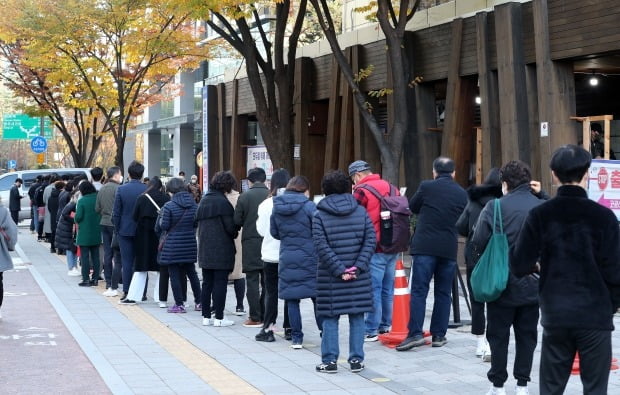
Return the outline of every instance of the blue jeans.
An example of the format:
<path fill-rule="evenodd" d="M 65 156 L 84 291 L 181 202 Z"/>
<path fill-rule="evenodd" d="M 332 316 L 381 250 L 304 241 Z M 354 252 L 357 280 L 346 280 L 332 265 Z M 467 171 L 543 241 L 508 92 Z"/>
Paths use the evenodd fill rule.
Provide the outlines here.
<path fill-rule="evenodd" d="M 134 243 L 134 236 L 125 236 L 117 235 L 118 239 L 120 252 L 121 256 L 123 287 L 123 292 L 127 294 L 133 274 L 133 270 L 135 254 L 133 245 Z"/>
<path fill-rule="evenodd" d="M 322 316 L 322 323 L 323 331 L 321 344 L 322 362 L 325 363 L 336 362 L 339 356 L 339 342 L 338 337 L 339 333 L 338 326 L 340 316 Z M 362 361 L 364 360 L 364 313 L 349 314 L 349 362 L 355 359 Z"/>
<path fill-rule="evenodd" d="M 366 314 L 365 321 L 366 334 L 371 335 L 376 335 L 379 330 L 388 331 L 392 323 L 393 297 L 394 291 L 395 264 L 398 254 L 392 254 L 376 253 L 371 257 L 370 266 L 370 271 L 373 293 L 373 303 L 374 311 Z"/>
<path fill-rule="evenodd" d="M 300 310 L 300 299 L 287 299 L 285 301 L 287 308 L 292 340 L 293 343 L 303 343 L 302 320 Z M 322 332 L 322 317 L 318 317 L 316 314 L 316 299 L 311 297 L 314 307 L 314 314 L 318 329 Z"/>
<path fill-rule="evenodd" d="M 72 252 L 70 248 L 69 250 L 65 250 L 68 269 L 69 270 L 71 270 L 77 267 L 77 255 Z"/>
<path fill-rule="evenodd" d="M 423 328 L 426 306 L 426 300 L 429 289 L 430 281 L 434 276 L 434 305 L 431 320 L 430 331 L 433 336 L 445 336 L 448 326 L 451 304 L 451 296 L 452 286 L 455 274 L 456 262 L 457 261 L 435 256 L 423 255 L 414 255 L 412 269 L 410 312 L 410 318 L 408 326 L 409 333 L 409 337 L 415 336 L 423 334 Z"/>

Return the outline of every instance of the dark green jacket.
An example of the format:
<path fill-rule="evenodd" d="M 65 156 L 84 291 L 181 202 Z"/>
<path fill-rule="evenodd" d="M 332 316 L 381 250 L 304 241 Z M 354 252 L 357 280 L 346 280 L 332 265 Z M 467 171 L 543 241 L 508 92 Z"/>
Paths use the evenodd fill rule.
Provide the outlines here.
<path fill-rule="evenodd" d="M 261 257 L 261 247 L 263 238 L 258 233 L 256 227 L 256 223 L 258 216 L 258 205 L 267 198 L 269 191 L 267 187 L 261 182 L 255 182 L 249 190 L 240 195 L 235 209 L 234 218 L 235 226 L 243 228 L 242 237 L 242 262 L 243 272 L 263 269 L 263 263 Z"/>
<path fill-rule="evenodd" d="M 96 246 L 101 244 L 101 230 L 100 223 L 101 217 L 95 210 L 95 208 L 97 193 L 91 193 L 80 198 L 77 203 L 75 217 L 74 219 L 76 224 L 78 224 L 78 229 L 76 241 L 76 244 L 80 246 Z"/>

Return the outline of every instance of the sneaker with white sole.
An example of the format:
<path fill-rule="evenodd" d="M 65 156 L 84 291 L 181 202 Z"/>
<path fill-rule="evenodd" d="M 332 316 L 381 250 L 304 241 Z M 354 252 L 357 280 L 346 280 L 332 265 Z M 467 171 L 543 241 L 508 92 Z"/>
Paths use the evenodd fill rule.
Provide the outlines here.
<path fill-rule="evenodd" d="M 476 354 L 474 354 L 478 357 L 482 357 L 485 347 L 487 346 L 485 337 L 483 336 L 481 336 L 477 338 L 477 343 Z"/>
<path fill-rule="evenodd" d="M 216 327 L 225 327 L 234 325 L 234 321 L 224 318 L 220 320 L 218 319 L 213 319 L 213 326 Z"/>
<path fill-rule="evenodd" d="M 81 276 L 81 272 L 76 268 L 72 268 L 74 269 L 69 270 L 67 274 L 69 275 L 67 276 L 72 276 L 76 277 L 77 276 Z"/>
<path fill-rule="evenodd" d="M 496 387 L 492 385 L 491 386 L 491 387 L 487 393 L 486 395 L 506 395 L 506 393 L 505 388 L 501 387 Z"/>
<path fill-rule="evenodd" d="M 303 347 L 302 342 L 297 341 L 293 341 L 291 345 L 289 346 L 293 349 L 303 349 Z"/>
<path fill-rule="evenodd" d="M 167 303 L 163 301 L 159 301 L 158 304 L 159 308 L 165 308 L 167 307 Z"/>
<path fill-rule="evenodd" d="M 487 344 L 483 350 L 482 356 L 481 357 L 483 362 L 491 362 L 492 354 L 490 348 Z"/>
<path fill-rule="evenodd" d="M 203 317 L 202 324 L 204 326 L 213 326 L 214 324 L 214 319 L 212 318 Z"/>
<path fill-rule="evenodd" d="M 378 341 L 378 336 L 377 334 L 373 335 L 369 334 L 366 334 L 364 338 L 364 342 L 374 342 Z"/>
<path fill-rule="evenodd" d="M 529 395 L 529 391 L 527 386 L 521 386 L 517 385 L 515 388 L 515 395 Z"/>
<path fill-rule="evenodd" d="M 116 290 L 111 289 L 113 288 L 108 288 L 104 293 L 103 291 L 103 296 L 110 297 L 114 297 L 118 296 L 118 291 Z"/>

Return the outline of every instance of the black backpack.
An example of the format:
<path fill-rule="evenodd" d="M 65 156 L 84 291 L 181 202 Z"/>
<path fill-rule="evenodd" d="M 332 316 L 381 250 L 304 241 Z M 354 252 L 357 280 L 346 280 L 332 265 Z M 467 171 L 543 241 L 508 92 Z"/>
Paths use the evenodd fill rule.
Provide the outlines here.
<path fill-rule="evenodd" d="M 384 253 L 398 253 L 406 251 L 409 247 L 410 235 L 410 220 L 411 212 L 406 197 L 397 195 L 396 191 L 396 187 L 390 184 L 390 191 L 388 195 L 383 196 L 373 187 L 367 184 L 361 184 L 358 188 L 364 188 L 373 194 L 380 201 L 380 237 L 378 245 Z"/>
<path fill-rule="evenodd" d="M 48 184 L 43 184 L 37 188 L 34 194 L 35 199 L 34 200 L 38 208 L 39 207 L 44 207 L 45 203 L 43 197 L 44 191 Z"/>

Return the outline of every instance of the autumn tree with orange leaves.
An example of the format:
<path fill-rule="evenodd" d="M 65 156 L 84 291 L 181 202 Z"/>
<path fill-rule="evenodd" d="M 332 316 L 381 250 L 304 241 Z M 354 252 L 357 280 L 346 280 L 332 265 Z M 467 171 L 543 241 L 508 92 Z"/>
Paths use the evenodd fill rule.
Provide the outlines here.
<path fill-rule="evenodd" d="M 189 12 L 175 6 L 173 1 L 160 0 L 4 0 L 0 20 L 0 56 L 10 67 L 0 75 L 16 94 L 29 99 L 28 103 L 53 120 L 54 124 L 67 140 L 76 165 L 86 165 L 93 152 L 84 155 L 84 140 L 91 141 L 90 151 L 95 150 L 102 134 L 111 133 L 116 146 L 114 164 L 124 168 L 123 153 L 128 130 L 139 114 L 147 107 L 182 93 L 174 84 L 174 77 L 179 71 L 196 69 L 202 60 L 206 60 L 209 50 L 208 46 L 199 45 L 201 34 L 189 18 Z M 77 125 L 83 123 L 83 128 L 74 142 L 66 124 Z"/>

